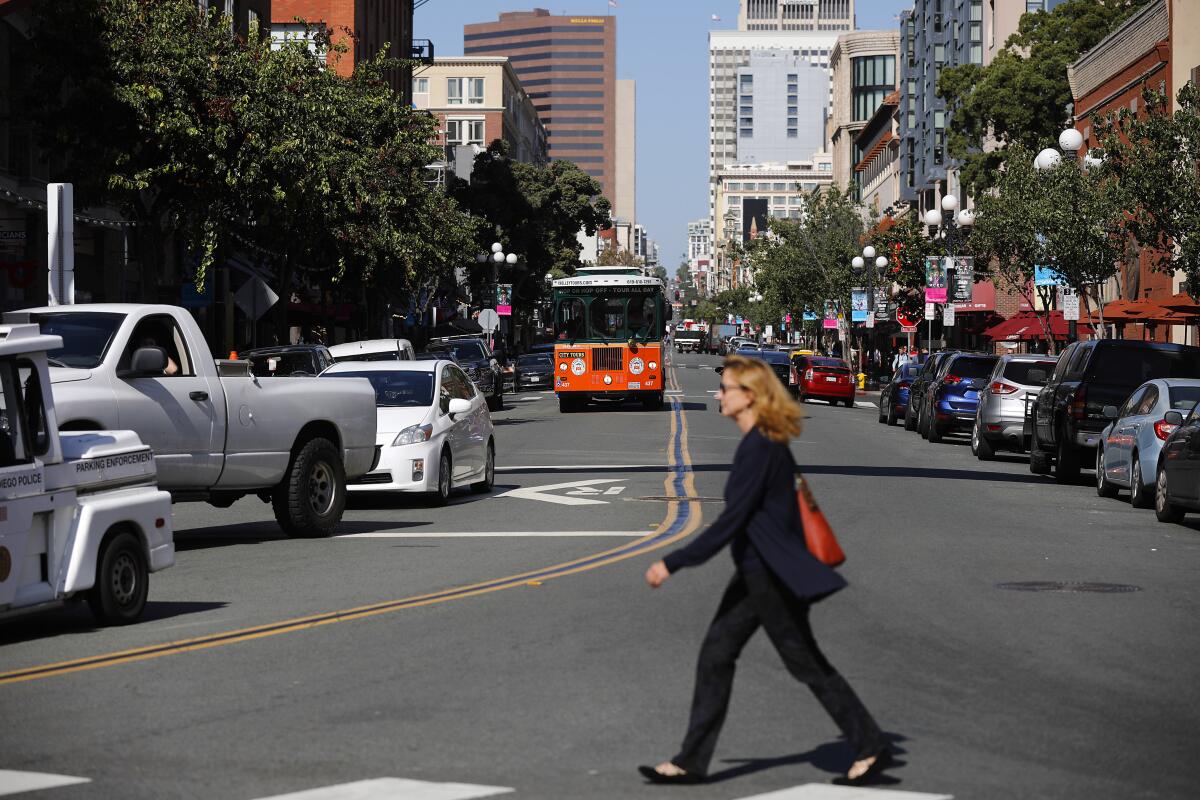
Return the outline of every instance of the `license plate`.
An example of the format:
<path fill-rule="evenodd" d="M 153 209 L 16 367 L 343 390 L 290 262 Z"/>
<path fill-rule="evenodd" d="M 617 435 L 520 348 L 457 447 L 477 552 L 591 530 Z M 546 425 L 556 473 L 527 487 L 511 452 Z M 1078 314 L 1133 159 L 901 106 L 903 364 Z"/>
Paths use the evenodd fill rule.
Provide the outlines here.
<path fill-rule="evenodd" d="M 827 377 L 824 379 L 828 382 L 837 382 L 839 378 L 835 377 Z"/>
<path fill-rule="evenodd" d="M 638 382 L 631 382 L 627 384 L 629 389 L 640 389 L 642 383 Z"/>

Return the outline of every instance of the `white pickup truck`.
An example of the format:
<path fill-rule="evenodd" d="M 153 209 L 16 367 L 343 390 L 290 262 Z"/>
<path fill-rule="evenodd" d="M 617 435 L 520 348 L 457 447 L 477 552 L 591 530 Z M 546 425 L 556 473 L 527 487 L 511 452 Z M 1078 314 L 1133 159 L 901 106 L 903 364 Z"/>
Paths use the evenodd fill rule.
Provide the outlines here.
<path fill-rule="evenodd" d="M 148 593 L 148 574 L 174 564 L 170 496 L 155 486 L 154 456 L 130 430 L 59 434 L 45 351 L 61 347 L 60 337 L 41 335 L 36 325 L 0 326 L 0 618 L 53 607 L 82 594 L 101 623 L 119 624 L 132 622 L 142 614 Z"/>
<path fill-rule="evenodd" d="M 28 309 L 4 315 L 5 322 L 37 322 L 44 334 L 62 337 L 63 346 L 48 353 L 61 430 L 134 430 L 154 451 L 159 484 L 177 500 L 202 500 L 223 508 L 249 493 L 272 503 L 277 522 L 292 536 L 323 536 L 331 534 L 345 508 L 346 480 L 369 472 L 376 458 L 376 394 L 367 381 L 306 378 L 255 378 L 246 362 L 213 360 L 197 323 L 184 308 L 164 305 L 118 304 L 81 304 Z"/>

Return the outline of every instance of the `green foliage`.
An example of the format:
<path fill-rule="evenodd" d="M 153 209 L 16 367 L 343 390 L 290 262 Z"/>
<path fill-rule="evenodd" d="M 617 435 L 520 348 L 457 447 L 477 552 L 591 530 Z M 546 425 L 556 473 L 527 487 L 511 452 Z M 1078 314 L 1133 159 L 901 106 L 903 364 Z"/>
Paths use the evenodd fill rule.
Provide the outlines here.
<path fill-rule="evenodd" d="M 804 215 L 801 219 L 771 219 L 768 234 L 747 244 L 747 257 L 753 269 L 755 285 L 764 298 L 762 304 L 769 322 L 790 312 L 796 315 L 805 310 L 820 310 L 827 299 L 837 299 L 844 307 L 849 308 L 850 291 L 855 282 L 851 269 L 851 260 L 858 252 L 864 229 L 861 213 L 851 197 L 833 188 L 807 194 Z"/>
<path fill-rule="evenodd" d="M 870 238 L 880 253 L 890 259 L 884 278 L 900 286 L 900 290 L 895 298 L 899 307 L 911 316 L 919 314 L 924 307 L 925 261 L 926 256 L 945 255 L 944 249 L 938 242 L 927 237 L 927 229 L 914 210 L 902 218 L 891 228 Z"/>
<path fill-rule="evenodd" d="M 1185 274 L 1192 297 L 1200 297 L 1200 175 L 1196 172 L 1200 158 L 1200 91 L 1190 83 L 1178 91 L 1179 110 L 1170 113 L 1165 96 L 1147 89 L 1143 92 L 1144 114 L 1135 116 L 1123 108 L 1119 115 L 1097 124 L 1097 131 L 1102 136 L 1105 163 L 1128 196 L 1128 229 L 1136 241 L 1149 248 L 1148 253 L 1155 269 L 1169 274 L 1179 269 Z"/>
<path fill-rule="evenodd" d="M 597 266 L 643 266 L 644 260 L 642 257 L 634 255 L 632 252 L 615 247 L 610 246 L 603 249 L 599 252 L 596 263 Z"/>
<path fill-rule="evenodd" d="M 987 67 L 970 64 L 944 69 L 938 83 L 938 94 L 946 99 L 949 120 L 948 155 L 962 162 L 961 180 L 976 198 L 998 181 L 998 171 L 1005 158 L 1002 149 L 1017 142 L 1034 151 L 1054 145 L 1067 120 L 1066 106 L 1073 101 L 1067 77 L 1067 66 L 1097 43 L 1148 0 L 1069 0 L 1051 11 L 1022 15 L 1018 29 Z M 981 145 L 991 133 L 1002 147 L 999 151 L 983 152 Z"/>

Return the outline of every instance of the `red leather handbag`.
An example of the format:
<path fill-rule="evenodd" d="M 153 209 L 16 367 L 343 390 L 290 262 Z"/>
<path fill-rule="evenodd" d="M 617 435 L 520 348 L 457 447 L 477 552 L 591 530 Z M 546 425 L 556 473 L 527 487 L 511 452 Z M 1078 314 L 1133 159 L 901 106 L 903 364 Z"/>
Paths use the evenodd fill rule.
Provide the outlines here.
<path fill-rule="evenodd" d="M 826 517 L 819 507 L 805 479 L 801 476 L 798 480 L 797 489 L 797 499 L 807 547 L 811 554 L 827 566 L 836 567 L 847 559 L 836 538 Z"/>

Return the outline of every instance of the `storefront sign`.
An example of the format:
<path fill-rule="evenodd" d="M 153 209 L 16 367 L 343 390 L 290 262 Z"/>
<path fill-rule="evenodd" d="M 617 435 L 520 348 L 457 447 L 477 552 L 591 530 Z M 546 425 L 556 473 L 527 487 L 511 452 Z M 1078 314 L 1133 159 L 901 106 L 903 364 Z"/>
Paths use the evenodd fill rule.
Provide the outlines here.
<path fill-rule="evenodd" d="M 0 254 L 20 257 L 25 255 L 27 236 L 25 218 L 20 216 L 15 218 L 0 218 Z"/>

